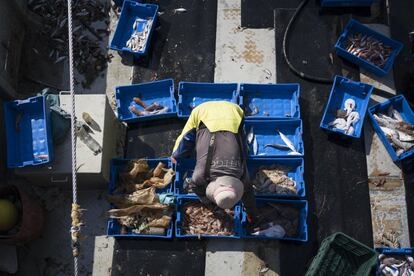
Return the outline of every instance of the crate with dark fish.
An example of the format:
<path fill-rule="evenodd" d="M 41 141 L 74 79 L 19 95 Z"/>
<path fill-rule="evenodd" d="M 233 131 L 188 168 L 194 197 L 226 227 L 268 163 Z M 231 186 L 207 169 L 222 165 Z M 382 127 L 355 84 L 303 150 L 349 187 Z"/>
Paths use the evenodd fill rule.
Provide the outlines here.
<path fill-rule="evenodd" d="M 371 248 L 348 236 L 340 232 L 338 232 L 324 239 L 305 276 L 320 276 L 343 275 L 367 276 L 371 275 L 371 271 L 375 266 L 378 254 Z"/>
<path fill-rule="evenodd" d="M 170 160 L 165 158 L 163 159 L 141 159 L 137 160 L 121 159 L 113 159 L 111 165 L 111 170 L 108 200 L 111 205 L 111 210 L 108 211 L 110 218 L 108 222 L 108 235 L 118 237 L 139 237 L 162 238 L 172 238 L 173 224 L 172 218 L 174 210 L 174 199 L 171 186 L 175 174 Z"/>
<path fill-rule="evenodd" d="M 373 90 L 373 86 L 368 84 L 353 81 L 349 79 L 340 76 L 336 76 L 331 91 L 330 96 L 323 115 L 320 125 L 321 128 L 330 131 L 335 132 L 354 138 L 359 138 L 361 135 L 365 116 L 371 94 Z"/>
<path fill-rule="evenodd" d="M 210 238 L 240 238 L 240 206 L 236 205 L 232 210 L 225 210 L 218 208 L 211 210 L 201 203 L 197 197 L 187 196 L 181 196 L 177 198 L 177 204 L 176 211 L 177 209 L 175 229 L 177 238 L 199 238 L 203 237 Z"/>
<path fill-rule="evenodd" d="M 378 257 L 376 269 L 376 275 L 380 276 L 384 275 L 385 276 L 391 275 L 402 276 L 409 276 L 414 275 L 414 248 L 376 248 L 376 251 L 380 254 Z"/>
<path fill-rule="evenodd" d="M 174 193 L 176 196 L 181 195 L 188 195 L 195 196 L 195 195 L 192 190 L 191 183 L 191 178 L 196 164 L 196 160 L 192 159 L 178 159 L 176 164 L 175 166 L 176 174 L 174 184 Z"/>
<path fill-rule="evenodd" d="M 372 5 L 374 1 L 375 0 L 321 0 L 321 6 L 324 7 L 368 7 Z"/>
<path fill-rule="evenodd" d="M 256 198 L 256 204 L 261 218 L 260 225 L 251 225 L 248 220 L 247 214 L 243 209 L 242 214 L 242 238 L 248 238 L 273 239 L 306 242 L 308 239 L 308 228 L 307 224 L 308 202 L 305 200 L 290 200 L 274 199 Z"/>
<path fill-rule="evenodd" d="M 242 83 L 240 86 L 240 102 L 244 111 L 247 120 L 252 119 L 289 119 L 293 118 L 298 119 L 300 118 L 300 108 L 299 104 L 300 90 L 299 84 L 290 83 L 288 84 L 250 84 Z"/>
<path fill-rule="evenodd" d="M 115 32 L 109 47 L 114 50 L 118 51 L 121 55 L 126 53 L 131 54 L 136 57 L 139 57 L 147 53 L 150 41 L 157 19 L 158 5 L 150 4 L 142 4 L 132 1 L 124 0 L 121 12 Z"/>
<path fill-rule="evenodd" d="M 210 101 L 226 101 L 238 104 L 239 100 L 238 83 L 213 83 L 191 82 L 180 82 L 178 92 L 178 117 L 188 118 L 192 110 L 197 106 L 202 103 Z"/>
<path fill-rule="evenodd" d="M 40 165 L 48 163 L 53 160 L 53 145 L 51 125 L 51 111 L 45 96 L 38 96 L 20 100 L 10 101 L 4 103 L 4 111 L 6 132 L 7 152 L 7 164 L 8 168 L 18 168 L 33 165 Z"/>
<path fill-rule="evenodd" d="M 394 162 L 398 162 L 404 159 L 408 160 L 410 158 L 414 155 L 414 113 L 404 96 L 398 95 L 382 103 L 371 106 L 368 110 L 372 125 Z"/>
<path fill-rule="evenodd" d="M 305 185 L 303 176 L 304 172 L 304 160 L 301 158 L 293 158 L 251 159 L 251 158 L 247 160 L 247 165 L 250 177 L 255 191 L 255 195 L 259 197 L 282 197 L 301 198 L 305 197 Z"/>
<path fill-rule="evenodd" d="M 167 79 L 158 81 L 122 86 L 117 86 L 115 95 L 116 99 L 118 116 L 119 120 L 125 122 L 129 123 L 149 120 L 154 119 L 158 119 L 176 116 L 176 101 L 174 97 L 174 84 L 172 79 Z"/>
<path fill-rule="evenodd" d="M 340 56 L 354 63 L 379 76 L 384 76 L 388 74 L 392 67 L 395 59 L 403 47 L 403 44 L 384 35 L 364 25 L 353 19 L 351 19 L 336 42 L 335 47 L 336 53 Z"/>
<path fill-rule="evenodd" d="M 246 135 L 246 141 L 248 149 L 248 156 L 253 158 L 256 157 L 284 157 L 303 156 L 304 152 L 304 147 L 302 137 L 302 121 L 297 119 L 293 120 L 245 120 L 244 128 Z"/>

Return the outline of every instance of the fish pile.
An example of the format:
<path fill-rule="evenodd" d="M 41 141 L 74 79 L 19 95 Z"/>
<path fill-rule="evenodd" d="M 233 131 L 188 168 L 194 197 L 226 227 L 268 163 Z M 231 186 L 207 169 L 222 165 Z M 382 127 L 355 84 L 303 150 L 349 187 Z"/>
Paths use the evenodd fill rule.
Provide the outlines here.
<path fill-rule="evenodd" d="M 234 235 L 234 210 L 211 210 L 199 202 L 193 201 L 195 202 L 188 202 L 183 205 L 182 210 L 184 214 L 182 229 L 184 234 L 199 235 L 220 235 L 229 236 Z"/>
<path fill-rule="evenodd" d="M 336 119 L 328 124 L 329 127 L 335 128 L 344 131 L 345 134 L 352 135 L 355 131 L 355 125 L 359 120 L 360 117 L 358 112 L 356 110 L 355 112 L 356 105 L 355 101 L 352 99 L 347 99 L 344 103 L 344 109 L 340 109 L 336 110 L 335 115 L 336 115 Z"/>
<path fill-rule="evenodd" d="M 193 174 L 193 170 L 188 170 L 190 171 L 186 171 L 183 176 L 183 189 L 184 193 L 193 193 L 192 187 L 192 180 L 191 175 Z"/>
<path fill-rule="evenodd" d="M 157 102 L 154 102 L 149 105 L 148 105 L 138 97 L 134 97 L 133 100 L 134 103 L 142 107 L 145 110 L 140 110 L 133 104 L 129 105 L 129 110 L 134 114 L 138 116 L 154 115 L 158 114 L 162 114 L 167 112 L 171 109 L 167 106 L 164 107 L 164 106 Z"/>
<path fill-rule="evenodd" d="M 267 168 L 263 167 L 264 168 L 260 168 L 256 174 L 253 187 L 257 193 L 272 194 L 295 195 L 297 194 L 297 190 L 296 183 L 293 179 L 287 176 L 287 170 L 282 168 L 274 167 Z"/>
<path fill-rule="evenodd" d="M 388 256 L 381 253 L 378 258 L 380 263 L 379 267 L 379 271 L 380 275 L 389 276 L 414 276 L 414 259 L 412 256 L 404 255 L 398 255 Z"/>
<path fill-rule="evenodd" d="M 272 148 L 280 150 L 284 150 L 291 151 L 287 154 L 290 155 L 300 155 L 300 154 L 296 148 L 291 140 L 284 134 L 279 130 L 277 128 L 276 131 L 279 135 L 284 143 L 285 144 L 276 144 L 278 143 L 264 145 L 264 148 Z M 258 153 L 259 145 L 256 136 L 254 132 L 254 128 L 255 127 L 251 126 L 249 131 L 247 134 L 246 138 L 248 146 L 248 150 L 254 154 L 252 155 L 266 155 L 266 153 Z"/>
<path fill-rule="evenodd" d="M 161 201 L 161 197 L 156 193 L 156 189 L 160 189 L 164 188 L 170 184 L 175 174 L 172 169 L 166 169 L 164 163 L 160 162 L 154 169 L 150 169 L 146 160 L 141 159 L 132 161 L 128 164 L 127 169 L 119 173 L 118 186 L 114 192 L 107 197 L 108 201 L 117 207 L 117 209 L 112 209 L 108 211 L 111 218 L 117 219 L 121 226 L 121 234 L 125 234 L 131 232 L 137 234 L 164 235 L 171 222 L 173 211 L 169 204 L 165 204 Z"/>
<path fill-rule="evenodd" d="M 74 64 L 78 72 L 84 75 L 85 79 L 82 83 L 83 88 L 89 88 L 91 84 L 102 71 L 106 69 L 107 63 L 113 56 L 109 54 L 106 46 L 101 46 L 101 41 L 109 35 L 109 17 L 110 7 L 102 1 L 86 0 L 80 1 L 73 1 L 73 24 Z M 43 41 L 47 41 L 47 48 L 49 52 L 45 54 L 56 64 L 68 59 L 68 35 L 67 0 L 28 0 L 28 9 L 42 18 L 42 27 L 38 33 Z M 36 48 L 32 48 L 34 53 L 40 55 L 40 50 Z M 96 28 L 92 27 L 102 25 Z"/>
<path fill-rule="evenodd" d="M 131 51 L 136 52 L 142 52 L 145 48 L 147 43 L 148 37 L 152 28 L 153 20 L 152 18 L 145 19 L 139 18 L 137 18 L 133 24 L 133 30 L 131 36 L 126 43 L 126 47 L 130 49 Z M 139 28 L 142 24 L 143 25 L 145 26 L 140 31 Z"/>
<path fill-rule="evenodd" d="M 273 203 L 268 202 L 266 205 L 257 207 L 261 215 L 264 219 L 260 226 L 249 229 L 251 235 L 259 236 L 276 237 L 278 238 L 289 237 L 293 238 L 298 236 L 299 217 L 300 213 L 298 208 L 292 207 L 285 204 L 281 204 Z"/>
<path fill-rule="evenodd" d="M 400 113 L 391 106 L 390 107 L 387 112 L 389 114 L 378 113 L 373 115 L 374 119 L 376 120 L 379 125 L 381 129 L 396 152 L 397 156 L 414 149 L 414 125 L 409 123 L 404 120 Z"/>
<path fill-rule="evenodd" d="M 379 40 L 371 36 L 363 35 L 359 33 L 350 34 L 344 44 L 344 48 L 350 53 L 360 58 L 364 59 L 377 66 L 381 68 L 384 67 L 387 61 L 391 55 L 393 51 L 392 47 L 386 45 Z"/>

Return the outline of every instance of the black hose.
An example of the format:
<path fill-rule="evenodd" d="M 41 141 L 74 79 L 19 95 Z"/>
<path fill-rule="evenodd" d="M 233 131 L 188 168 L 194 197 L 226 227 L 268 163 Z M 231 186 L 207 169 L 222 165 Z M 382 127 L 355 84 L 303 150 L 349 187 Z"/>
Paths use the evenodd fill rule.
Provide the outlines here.
<path fill-rule="evenodd" d="M 303 0 L 300 4 L 291 18 L 286 28 L 283 39 L 283 55 L 285 60 L 291 71 L 297 75 L 301 78 L 309 81 L 314 82 L 329 84 L 333 83 L 333 80 L 328 78 L 317 77 L 306 74 L 303 72 L 296 69 L 289 59 L 286 48 L 287 48 L 287 39 L 291 26 L 296 19 L 297 17 L 309 0 Z"/>

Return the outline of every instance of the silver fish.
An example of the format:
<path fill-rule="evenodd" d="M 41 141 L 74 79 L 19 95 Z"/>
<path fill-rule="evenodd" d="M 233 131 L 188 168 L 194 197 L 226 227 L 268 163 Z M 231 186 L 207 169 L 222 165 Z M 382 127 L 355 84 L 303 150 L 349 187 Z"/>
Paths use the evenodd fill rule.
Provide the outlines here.
<path fill-rule="evenodd" d="M 177 8 L 175 9 L 174 10 L 174 14 L 179 13 L 184 13 L 188 11 L 184 8 Z"/>
<path fill-rule="evenodd" d="M 257 136 L 254 136 L 253 141 L 253 154 L 256 155 L 258 154 L 258 143 L 256 137 Z"/>
<path fill-rule="evenodd" d="M 350 127 L 354 125 L 355 123 L 359 121 L 359 113 L 355 111 L 351 111 L 353 112 L 350 112 L 347 118 L 346 127 L 346 131 L 348 131 Z"/>
<path fill-rule="evenodd" d="M 259 112 L 259 111 L 258 107 L 254 104 L 252 104 L 251 113 L 249 109 L 251 108 L 249 106 L 248 108 L 245 112 L 247 117 L 248 116 L 254 116 L 258 114 Z"/>
<path fill-rule="evenodd" d="M 247 140 L 248 144 L 252 144 L 254 137 L 254 130 L 253 126 L 251 126 L 246 138 L 247 138 Z"/>
<path fill-rule="evenodd" d="M 297 152 L 297 150 L 294 145 L 292 141 L 285 135 L 279 130 L 277 128 L 276 130 L 279 134 L 284 143 L 294 152 Z"/>

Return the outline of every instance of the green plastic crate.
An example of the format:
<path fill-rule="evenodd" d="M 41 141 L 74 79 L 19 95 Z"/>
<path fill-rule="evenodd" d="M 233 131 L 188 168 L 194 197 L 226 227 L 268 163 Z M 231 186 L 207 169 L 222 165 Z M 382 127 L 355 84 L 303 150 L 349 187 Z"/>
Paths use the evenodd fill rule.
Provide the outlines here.
<path fill-rule="evenodd" d="M 374 250 L 344 234 L 340 232 L 338 232 L 326 238 L 319 249 L 318 253 L 313 260 L 306 274 L 308 276 L 321 276 L 325 275 L 329 276 L 338 275 L 345 275 L 349 276 L 353 275 L 358 276 L 369 276 L 372 268 L 375 267 L 378 254 Z"/>

